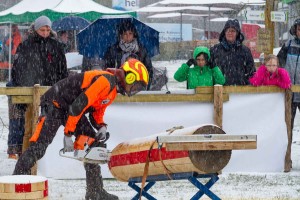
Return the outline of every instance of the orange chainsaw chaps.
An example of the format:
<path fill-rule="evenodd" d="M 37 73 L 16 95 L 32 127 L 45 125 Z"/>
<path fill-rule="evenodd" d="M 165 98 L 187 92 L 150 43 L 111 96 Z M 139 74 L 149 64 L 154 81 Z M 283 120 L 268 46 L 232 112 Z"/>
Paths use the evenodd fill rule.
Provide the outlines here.
<path fill-rule="evenodd" d="M 87 143 L 89 147 L 95 140 L 94 138 L 87 136 L 83 135 L 79 135 L 76 139 L 74 143 L 74 149 L 77 150 L 84 150 L 85 143 L 86 145 Z"/>

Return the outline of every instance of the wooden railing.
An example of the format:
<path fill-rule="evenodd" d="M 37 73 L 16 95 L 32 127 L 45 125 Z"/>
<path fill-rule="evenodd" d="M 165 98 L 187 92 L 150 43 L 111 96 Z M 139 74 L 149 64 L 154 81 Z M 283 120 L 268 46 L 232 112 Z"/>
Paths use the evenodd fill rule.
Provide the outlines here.
<path fill-rule="evenodd" d="M 118 95 L 114 103 L 127 102 L 210 102 L 214 103 L 214 123 L 222 128 L 223 116 L 223 102 L 229 101 L 230 97 L 229 93 L 285 93 L 285 119 L 287 126 L 288 142 L 288 146 L 286 154 L 285 169 L 286 170 L 290 167 L 288 162 L 291 156 L 292 131 L 291 128 L 291 112 L 292 92 L 300 92 L 300 86 L 293 85 L 290 90 L 284 90 L 274 86 L 263 86 L 259 87 L 247 86 L 224 86 L 202 87 L 196 88 L 194 94 L 183 94 L 173 93 L 167 94 L 159 93 L 139 94 L 129 97 Z M 23 152 L 29 145 L 29 139 L 35 128 L 39 114 L 40 96 L 46 92 L 50 87 L 36 85 L 33 87 L 0 87 L 0 95 L 6 95 L 11 96 L 13 104 L 28 104 L 25 119 L 25 131 L 23 143 Z"/>

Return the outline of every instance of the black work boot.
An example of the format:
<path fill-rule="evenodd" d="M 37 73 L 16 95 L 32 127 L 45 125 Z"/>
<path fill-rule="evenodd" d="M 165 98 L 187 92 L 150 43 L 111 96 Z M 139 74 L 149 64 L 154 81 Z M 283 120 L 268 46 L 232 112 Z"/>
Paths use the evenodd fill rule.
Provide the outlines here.
<path fill-rule="evenodd" d="M 117 200 L 119 199 L 116 195 L 110 194 L 103 188 L 103 182 L 100 167 L 98 164 L 85 163 L 84 165 L 86 172 L 86 184 L 87 186 L 85 200 Z"/>

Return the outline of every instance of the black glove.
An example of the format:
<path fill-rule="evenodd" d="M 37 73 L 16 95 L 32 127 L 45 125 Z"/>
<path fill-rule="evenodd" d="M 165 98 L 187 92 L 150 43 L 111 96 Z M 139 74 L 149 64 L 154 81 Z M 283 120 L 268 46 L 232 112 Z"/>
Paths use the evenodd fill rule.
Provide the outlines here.
<path fill-rule="evenodd" d="M 186 63 L 188 66 L 195 65 L 195 61 L 192 57 L 191 59 L 189 59 Z"/>

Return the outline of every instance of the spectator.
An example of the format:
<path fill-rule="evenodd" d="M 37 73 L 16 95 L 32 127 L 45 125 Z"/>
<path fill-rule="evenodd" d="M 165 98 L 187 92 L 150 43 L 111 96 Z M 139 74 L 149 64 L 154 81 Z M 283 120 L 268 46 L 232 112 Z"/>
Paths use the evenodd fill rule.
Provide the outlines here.
<path fill-rule="evenodd" d="M 66 61 L 62 45 L 54 38 L 54 34 L 51 29 L 51 22 L 49 18 L 45 16 L 42 16 L 37 18 L 30 29 L 30 34 L 28 38 L 18 46 L 12 70 L 12 81 L 7 84 L 7 86 L 26 86 L 30 87 L 39 84 L 42 86 L 51 86 L 58 81 L 68 76 L 67 70 Z M 25 124 L 24 114 L 26 109 L 26 105 L 16 104 L 12 104 L 10 98 L 9 103 L 9 113 L 10 117 L 9 126 L 8 153 L 10 157 L 16 158 L 16 154 L 22 154 L 22 148 L 24 132 L 24 122 Z"/>
<path fill-rule="evenodd" d="M 291 80 L 292 84 L 296 85 L 300 85 L 300 18 L 299 18 L 294 21 L 294 22 L 290 29 L 290 33 L 294 38 L 289 40 L 285 43 L 284 43 L 279 52 L 277 56 L 279 59 L 280 66 L 281 66 L 286 69 L 289 73 Z M 297 107 L 299 111 L 300 107 L 300 93 L 293 93 L 292 103 L 291 108 L 291 129 L 293 130 L 294 125 L 294 121 L 297 109 Z M 289 159 L 290 164 L 290 168 L 289 169 L 285 168 L 285 172 L 288 172 L 292 166 L 292 162 L 290 158 L 291 148 L 290 144 L 287 151 L 287 152 Z M 292 138 L 288 138 L 291 140 L 292 142 Z"/>
<path fill-rule="evenodd" d="M 24 129 L 24 125 L 25 121 L 23 115 L 24 117 L 24 112 L 23 110 L 19 111 L 11 102 L 11 98 L 9 97 L 8 96 L 9 118 L 9 127 L 8 144 L 8 148 L 7 152 L 8 154 L 8 158 L 15 159 L 22 153 L 22 148 Z M 5 60 L 8 61 L 9 55 L 9 45 L 11 45 L 11 51 L 12 59 L 13 59 L 16 53 L 17 48 L 21 42 L 22 38 L 17 25 L 13 24 L 11 27 L 11 41 L 10 38 L 6 39 L 4 44 Z"/>
<path fill-rule="evenodd" d="M 219 37 L 219 43 L 215 45 L 211 48 L 211 61 L 213 66 L 219 66 L 226 80 L 225 85 L 249 85 L 249 78 L 252 77 L 256 69 L 255 68 L 254 61 L 250 49 L 244 45 L 243 46 L 244 37 L 242 33 L 240 28 L 239 21 L 235 19 L 229 19 L 226 23 Z"/>
<path fill-rule="evenodd" d="M 71 51 L 71 47 L 69 39 L 69 35 L 67 31 L 60 31 L 57 33 L 58 39 L 58 41 L 62 43 L 63 44 L 65 53 L 67 53 Z"/>
<path fill-rule="evenodd" d="M 218 84 L 222 85 L 225 83 L 225 79 L 222 73 L 218 67 L 210 65 L 209 61 L 210 57 L 210 53 L 208 48 L 206 47 L 196 47 L 193 54 L 193 58 L 189 59 L 187 63 L 183 63 L 180 68 L 176 71 L 174 75 L 174 79 L 180 82 L 185 81 L 187 81 L 187 89 L 193 89 L 197 87 L 198 86 L 212 86 L 216 84 Z M 194 65 L 194 67 L 190 69 L 191 65 Z"/>
<path fill-rule="evenodd" d="M 151 60 L 147 53 L 146 49 L 143 46 L 139 41 L 139 37 L 136 29 L 134 25 L 131 21 L 128 20 L 120 24 L 118 31 L 118 39 L 117 43 L 110 47 L 106 52 L 104 58 L 104 69 L 108 68 L 109 67 L 116 67 L 116 68 L 122 65 L 126 60 L 129 57 L 137 59 L 144 63 L 149 73 L 150 79 L 149 84 L 147 88 L 147 90 L 149 90 L 152 82 L 153 74 L 153 68 Z"/>
<path fill-rule="evenodd" d="M 279 62 L 277 57 L 274 55 L 268 55 L 265 59 L 265 65 L 261 65 L 257 71 L 251 79 L 250 77 L 250 83 L 255 86 L 270 85 L 275 85 L 281 88 L 286 89 L 290 88 L 291 86 L 291 81 L 289 75 L 289 74 L 285 69 L 281 68 L 278 67 Z"/>
<path fill-rule="evenodd" d="M 16 53 L 16 52 L 18 45 L 22 42 L 22 38 L 20 33 L 19 30 L 18 26 L 15 24 L 14 23 L 11 27 L 11 33 L 12 31 L 11 36 L 12 42 L 10 42 L 10 38 L 7 38 L 4 44 L 5 46 L 6 51 L 7 53 L 6 58 L 8 61 L 8 51 L 7 51 L 9 48 L 10 43 L 11 45 L 11 54 L 13 58 Z"/>

